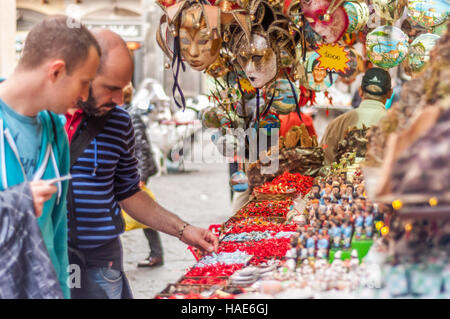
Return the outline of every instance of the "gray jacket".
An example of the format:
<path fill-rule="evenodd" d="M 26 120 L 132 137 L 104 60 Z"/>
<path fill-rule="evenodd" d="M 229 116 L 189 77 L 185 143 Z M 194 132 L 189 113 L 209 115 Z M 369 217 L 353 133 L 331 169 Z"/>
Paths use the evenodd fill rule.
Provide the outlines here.
<path fill-rule="evenodd" d="M 0 299 L 62 299 L 63 295 L 53 266 L 36 220 L 29 183 L 22 183 L 0 192 Z"/>

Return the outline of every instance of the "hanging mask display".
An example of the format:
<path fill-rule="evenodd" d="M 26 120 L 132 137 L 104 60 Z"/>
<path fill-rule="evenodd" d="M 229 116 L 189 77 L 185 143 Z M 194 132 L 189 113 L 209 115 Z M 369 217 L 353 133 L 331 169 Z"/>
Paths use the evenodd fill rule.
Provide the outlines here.
<path fill-rule="evenodd" d="M 209 66 L 217 60 L 221 46 L 221 39 L 217 27 L 219 27 L 220 12 L 217 8 L 210 6 L 216 13 L 215 29 L 211 31 L 211 25 L 206 22 L 204 10 L 205 8 L 201 5 L 195 5 L 182 12 L 180 25 L 178 33 L 179 33 L 180 50 L 185 61 L 190 65 L 192 69 L 199 71 L 205 70 Z M 211 23 L 212 21 L 207 22 Z"/>
<path fill-rule="evenodd" d="M 408 13 L 411 18 L 422 26 L 426 28 L 432 28 L 441 24 L 445 22 L 449 16 L 450 6 L 450 2 L 447 0 L 408 0 Z"/>
<path fill-rule="evenodd" d="M 307 81 L 307 87 L 317 92 L 326 90 L 334 84 L 337 79 L 338 75 L 337 73 L 327 71 L 327 70 L 320 66 L 319 55 L 317 52 L 308 52 L 306 62 L 306 68 L 305 66 L 306 71 Z"/>
<path fill-rule="evenodd" d="M 408 61 L 411 68 L 412 72 L 420 72 L 424 67 L 429 60 L 429 55 L 431 50 L 435 46 L 436 42 L 440 37 L 436 35 L 427 33 L 429 34 L 423 34 L 416 38 L 410 45 L 408 57 L 409 61 Z"/>
<path fill-rule="evenodd" d="M 346 33 L 350 33 L 357 32 L 363 28 L 366 24 L 369 18 L 369 8 L 365 2 L 360 2 L 350 1 L 344 3 L 343 8 L 347 14 L 349 20 L 349 24 Z"/>
<path fill-rule="evenodd" d="M 179 108 L 184 108 L 186 104 L 184 96 L 180 85 L 178 81 L 180 71 L 186 69 L 183 60 L 187 62 L 191 68 L 198 71 L 202 71 L 206 69 L 218 59 L 222 43 L 220 22 L 221 12 L 219 7 L 209 5 L 209 2 L 201 2 L 185 0 L 171 5 L 171 1 L 163 1 L 159 2 L 165 14 L 161 17 L 156 37 L 157 43 L 163 51 L 172 61 L 172 66 L 174 82 L 172 89 L 175 103 Z M 179 94 L 180 100 L 175 99 L 176 92 Z"/>
<path fill-rule="evenodd" d="M 268 91 L 271 96 L 273 95 L 272 109 L 279 114 L 288 114 L 296 110 L 296 102 L 293 91 L 292 92 L 292 87 L 290 83 L 287 79 L 279 79 L 274 82 L 271 86 Z M 295 93 L 299 96 L 298 88 L 295 88 Z"/>
<path fill-rule="evenodd" d="M 217 60 L 221 46 L 220 9 L 221 8 L 196 2 L 182 1 L 164 9 L 166 13 L 163 17 L 160 24 L 160 29 L 163 22 L 167 22 L 167 36 L 163 37 L 160 30 L 157 34 L 157 40 L 159 45 L 168 56 L 171 57 L 180 53 L 184 60 L 189 64 L 192 69 L 199 71 L 204 70 Z M 173 51 L 170 49 L 168 43 L 169 42 L 168 36 L 172 36 L 174 43 Z"/>
<path fill-rule="evenodd" d="M 254 88 L 261 88 L 275 79 L 278 73 L 279 65 L 277 54 L 271 46 L 269 41 L 262 35 L 257 33 L 252 33 L 251 37 L 251 41 L 249 44 L 243 36 L 238 44 L 237 60 L 240 66 L 245 73 L 246 77 Z"/>
<path fill-rule="evenodd" d="M 347 15 L 343 8 L 339 6 L 344 1 L 338 0 L 302 0 L 301 2 L 303 10 L 303 14 L 313 30 L 321 36 L 324 42 L 329 43 L 334 43 L 341 39 L 347 29 L 349 24 L 349 20 Z"/>
<path fill-rule="evenodd" d="M 250 35 L 247 34 L 245 29 L 240 27 L 233 31 L 228 46 L 236 58 L 236 62 L 243 71 L 253 87 L 259 89 L 271 83 L 277 78 L 279 71 L 283 68 L 292 66 L 295 61 L 295 48 L 299 40 L 299 32 L 291 24 L 289 19 L 277 12 L 267 3 L 263 1 L 253 1 L 249 13 L 252 18 Z"/>
<path fill-rule="evenodd" d="M 206 73 L 210 76 L 214 78 L 220 78 L 226 76 L 230 71 L 229 66 L 228 68 L 228 63 L 227 59 L 222 57 L 219 55 L 215 62 L 214 62 L 207 68 Z"/>
<path fill-rule="evenodd" d="M 391 26 L 382 26 L 377 28 L 367 35 L 366 42 L 367 55 L 370 61 L 377 66 L 384 68 L 391 68 L 397 66 L 404 60 L 408 53 L 408 36 L 402 32 L 399 28 Z"/>
<path fill-rule="evenodd" d="M 406 0 L 371 0 L 374 7 L 376 14 L 380 17 L 388 21 L 392 22 L 398 20 L 401 16 L 404 10 L 406 4 Z"/>

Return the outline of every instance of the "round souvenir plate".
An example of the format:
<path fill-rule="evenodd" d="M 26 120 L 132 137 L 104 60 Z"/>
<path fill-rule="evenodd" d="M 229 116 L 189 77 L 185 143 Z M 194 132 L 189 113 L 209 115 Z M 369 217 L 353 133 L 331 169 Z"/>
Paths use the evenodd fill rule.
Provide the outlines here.
<path fill-rule="evenodd" d="M 320 63 L 318 59 L 320 55 L 316 52 L 308 52 L 306 59 L 306 76 L 308 82 L 306 86 L 311 89 L 315 91 L 323 91 L 331 87 L 333 83 L 337 80 L 338 74 L 333 72 L 330 72 L 320 67 Z"/>
<path fill-rule="evenodd" d="M 356 50 L 351 48 L 346 48 L 347 54 L 347 58 L 348 56 L 349 60 L 347 64 L 349 68 L 344 72 L 338 72 L 339 76 L 343 77 L 344 78 L 350 78 L 358 74 L 362 68 L 363 61 L 361 56 Z"/>
<path fill-rule="evenodd" d="M 366 42 L 367 55 L 370 61 L 374 64 L 383 68 L 391 68 L 397 66 L 404 60 L 408 53 L 408 36 L 399 29 L 399 28 L 391 26 L 382 26 L 377 28 L 367 35 Z"/>
<path fill-rule="evenodd" d="M 405 5 L 405 1 L 403 0 L 373 0 L 372 3 L 376 12 L 378 16 L 387 20 L 388 21 L 395 21 L 399 19 L 401 17 L 404 10 Z"/>
<path fill-rule="evenodd" d="M 440 37 L 434 34 L 423 34 L 416 38 L 411 44 L 409 50 L 409 63 L 413 72 L 418 72 L 422 70 L 429 59 L 429 54 L 433 47 L 435 46 L 436 42 Z"/>
<path fill-rule="evenodd" d="M 422 26 L 427 28 L 431 28 L 441 24 L 447 20 L 449 14 L 450 8 L 450 1 L 446 0 L 408 0 L 408 13 L 411 18 Z"/>
<path fill-rule="evenodd" d="M 369 11 L 366 3 L 362 3 L 350 1 L 344 3 L 343 7 L 347 14 L 349 21 L 349 25 L 345 33 L 351 33 L 359 31 L 366 23 L 369 17 Z"/>
<path fill-rule="evenodd" d="M 270 87 L 268 95 L 268 99 L 271 98 L 272 94 L 274 95 L 272 105 L 272 109 L 279 114 L 288 114 L 296 109 L 294 94 L 291 87 L 293 87 L 298 101 L 299 93 L 294 84 L 291 85 L 287 79 L 279 79 L 274 82 Z"/>

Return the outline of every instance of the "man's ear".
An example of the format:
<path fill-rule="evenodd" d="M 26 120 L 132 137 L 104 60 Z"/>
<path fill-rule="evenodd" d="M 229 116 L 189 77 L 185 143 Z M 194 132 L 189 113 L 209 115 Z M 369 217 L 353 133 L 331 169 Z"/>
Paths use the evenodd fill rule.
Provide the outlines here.
<path fill-rule="evenodd" d="M 391 88 L 388 92 L 387 96 L 389 97 L 386 99 L 390 99 L 391 98 L 393 93 L 393 89 Z"/>
<path fill-rule="evenodd" d="M 51 62 L 51 63 L 48 70 L 48 75 L 49 79 L 53 82 L 55 82 L 60 78 L 66 73 L 66 63 L 62 60 L 55 60 Z"/>
<path fill-rule="evenodd" d="M 363 92 L 361 87 L 359 87 L 358 90 L 359 95 L 362 99 L 363 95 Z"/>

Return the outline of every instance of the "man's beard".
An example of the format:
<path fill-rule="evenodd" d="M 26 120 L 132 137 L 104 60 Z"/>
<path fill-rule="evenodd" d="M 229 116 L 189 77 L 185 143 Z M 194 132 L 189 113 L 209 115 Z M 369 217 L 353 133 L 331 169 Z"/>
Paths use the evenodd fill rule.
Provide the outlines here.
<path fill-rule="evenodd" d="M 82 109 L 87 115 L 91 116 L 100 117 L 105 115 L 111 110 L 105 111 L 105 108 L 113 108 L 117 105 L 114 103 L 108 103 L 97 107 L 97 102 L 92 93 L 92 88 L 89 89 L 89 94 L 88 98 L 86 102 L 81 101 L 81 100 L 77 102 L 78 107 Z"/>

